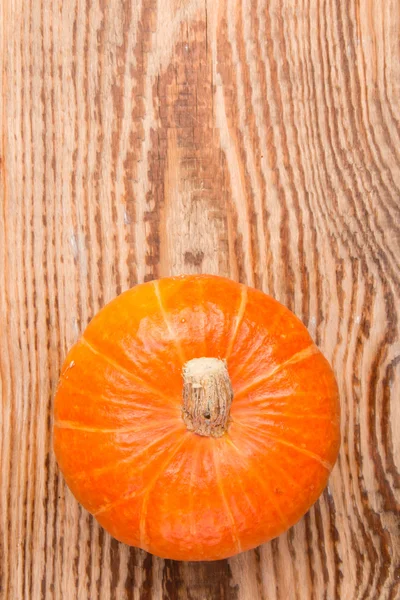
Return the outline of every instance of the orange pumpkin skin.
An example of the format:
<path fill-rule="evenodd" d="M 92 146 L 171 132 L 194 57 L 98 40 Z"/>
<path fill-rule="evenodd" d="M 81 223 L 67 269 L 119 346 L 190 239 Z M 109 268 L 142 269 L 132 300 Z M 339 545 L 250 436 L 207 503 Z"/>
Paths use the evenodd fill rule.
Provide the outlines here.
<path fill-rule="evenodd" d="M 287 309 L 264 293 L 223 278 L 205 275 L 167 278 L 139 285 L 117 297 L 94 317 L 78 343 L 71 349 L 65 361 L 55 399 L 54 447 L 58 463 L 73 494 L 110 534 L 121 541 L 162 557 L 180 560 L 212 560 L 225 558 L 256 546 L 281 534 L 300 519 L 321 494 L 338 454 L 340 439 L 339 405 L 336 381 L 327 361 L 313 343 L 304 325 Z M 199 357 L 225 358 L 234 393 L 227 430 L 221 437 L 205 437 L 188 430 L 182 418 L 182 367 L 187 361 Z"/>

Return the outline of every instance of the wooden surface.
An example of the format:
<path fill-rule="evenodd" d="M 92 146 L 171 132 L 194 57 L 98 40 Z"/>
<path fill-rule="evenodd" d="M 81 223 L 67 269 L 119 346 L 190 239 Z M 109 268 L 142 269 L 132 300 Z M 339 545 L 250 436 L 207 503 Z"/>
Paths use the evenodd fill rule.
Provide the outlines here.
<path fill-rule="evenodd" d="M 1 597 L 5 599 L 90 599 L 375 600 L 400 598 L 399 490 L 400 446 L 399 306 L 400 140 L 400 5 L 397 0 L 125 0 L 1 0 L 1 217 L 0 221 L 1 391 Z M 161 560 L 113 541 L 75 501 L 59 474 L 51 448 L 52 400 L 62 359 L 94 313 L 112 297 L 138 282 L 181 273 L 209 272 L 229 276 L 275 295 L 302 319 L 335 368 L 342 398 L 342 446 L 339 460 L 324 495 L 299 524 L 282 537 L 258 549 L 219 563 L 187 564 Z"/>

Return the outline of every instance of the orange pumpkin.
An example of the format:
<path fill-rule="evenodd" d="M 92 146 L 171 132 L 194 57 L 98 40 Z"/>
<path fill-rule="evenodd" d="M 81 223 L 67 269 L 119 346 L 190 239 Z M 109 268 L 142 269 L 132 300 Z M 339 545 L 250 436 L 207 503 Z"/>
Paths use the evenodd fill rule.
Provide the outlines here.
<path fill-rule="evenodd" d="M 144 549 L 158 556 L 181 560 L 219 560 L 256 546 L 284 532 L 302 516 L 322 493 L 339 451 L 339 403 L 336 383 L 330 366 L 311 339 L 304 325 L 286 308 L 262 292 L 216 276 L 185 276 L 168 278 L 139 285 L 117 297 L 94 317 L 78 343 L 72 348 L 65 361 L 55 399 L 54 448 L 60 468 L 73 494 L 110 534 L 121 541 Z"/>

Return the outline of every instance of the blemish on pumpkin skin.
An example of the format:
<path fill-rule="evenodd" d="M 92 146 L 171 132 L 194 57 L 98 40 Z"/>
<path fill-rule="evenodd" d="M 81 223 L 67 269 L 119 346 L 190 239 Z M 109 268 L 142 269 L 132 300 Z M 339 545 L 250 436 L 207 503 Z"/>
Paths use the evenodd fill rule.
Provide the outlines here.
<path fill-rule="evenodd" d="M 66 368 L 63 374 L 63 377 L 66 379 L 68 379 L 68 374 L 67 376 L 68 371 L 69 371 L 75 366 L 75 362 L 73 359 Z"/>

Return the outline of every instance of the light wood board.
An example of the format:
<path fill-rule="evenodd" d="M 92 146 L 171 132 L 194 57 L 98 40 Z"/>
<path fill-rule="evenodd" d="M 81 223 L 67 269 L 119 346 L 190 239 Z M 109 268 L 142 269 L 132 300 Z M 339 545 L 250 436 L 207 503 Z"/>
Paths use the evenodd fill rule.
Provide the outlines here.
<path fill-rule="evenodd" d="M 399 301 L 400 263 L 400 2 L 391 0 L 2 0 L 0 20 L 1 118 L 0 314 L 1 414 L 1 597 L 7 600 L 43 599 L 300 600 L 398 600 L 400 596 L 399 491 L 400 446 Z M 280 538 L 253 551 L 217 563 L 187 564 L 161 560 L 113 541 L 75 501 L 58 472 L 51 446 L 52 400 L 63 357 L 96 311 L 114 296 L 134 284 L 169 274 L 203 272 L 226 275 L 275 295 L 301 318 L 336 370 L 342 402 L 342 446 L 339 460 L 323 497 L 296 526 Z"/>

